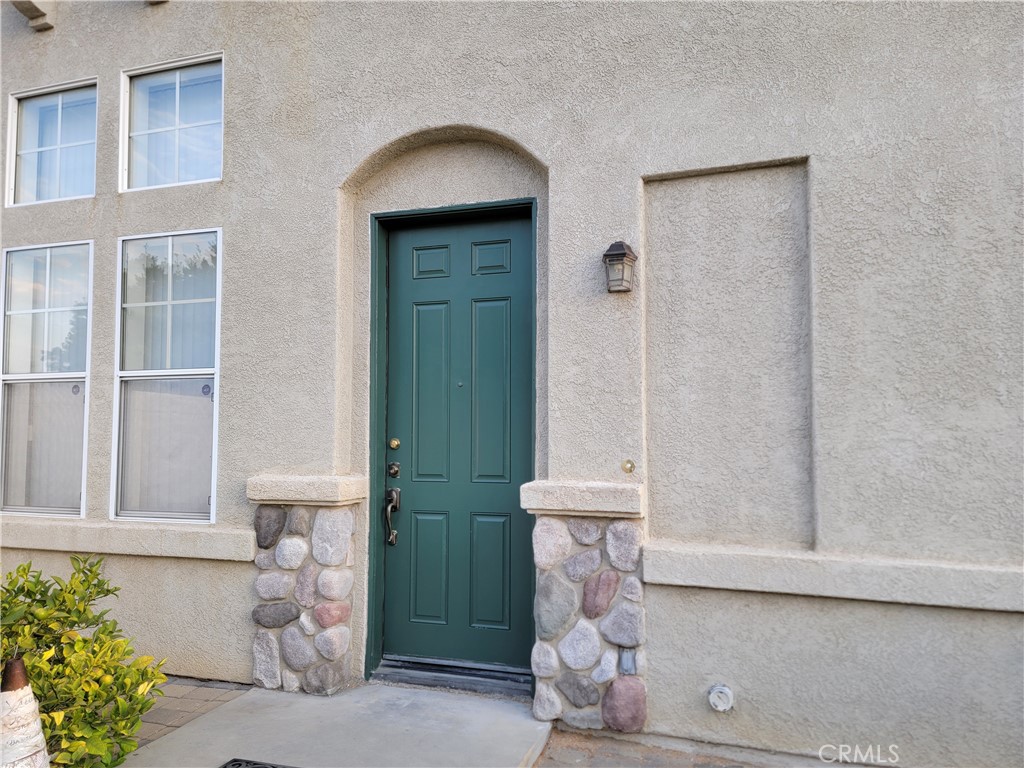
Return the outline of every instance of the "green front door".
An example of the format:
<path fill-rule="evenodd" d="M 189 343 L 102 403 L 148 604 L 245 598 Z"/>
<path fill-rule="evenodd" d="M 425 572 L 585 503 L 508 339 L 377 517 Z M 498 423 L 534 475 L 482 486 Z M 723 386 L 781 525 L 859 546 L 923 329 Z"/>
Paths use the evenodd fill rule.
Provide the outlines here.
<path fill-rule="evenodd" d="M 399 510 L 391 515 L 398 538 L 393 546 L 377 542 L 385 551 L 383 652 L 386 658 L 458 661 L 463 666 L 498 665 L 527 668 L 533 639 L 531 519 L 519 506 L 519 487 L 533 478 L 533 250 L 530 208 L 478 218 L 427 220 L 389 226 L 387 265 L 387 347 L 385 463 L 398 463 L 398 476 L 376 479 L 401 491 Z"/>

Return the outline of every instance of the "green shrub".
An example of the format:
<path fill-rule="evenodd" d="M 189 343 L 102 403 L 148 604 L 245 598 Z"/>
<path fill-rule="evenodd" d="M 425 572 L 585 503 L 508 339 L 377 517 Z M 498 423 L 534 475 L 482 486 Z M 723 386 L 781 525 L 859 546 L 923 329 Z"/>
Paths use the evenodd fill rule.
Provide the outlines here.
<path fill-rule="evenodd" d="M 79 766 L 119 766 L 138 745 L 133 736 L 141 725 L 141 715 L 153 706 L 156 695 L 162 695 L 157 686 L 167 680 L 152 657 L 142 656 L 132 660 L 134 651 L 114 620 L 105 618 L 109 610 L 95 611 L 96 601 L 119 592 L 101 575 L 102 559 L 97 557 L 86 559 L 72 556 L 73 573 L 67 581 L 58 578 L 46 579 L 27 562 L 4 576 L 0 612 L 3 630 L 0 648 L 4 662 L 19 655 L 23 657 L 31 687 L 38 702 L 49 754 L 52 764 Z"/>

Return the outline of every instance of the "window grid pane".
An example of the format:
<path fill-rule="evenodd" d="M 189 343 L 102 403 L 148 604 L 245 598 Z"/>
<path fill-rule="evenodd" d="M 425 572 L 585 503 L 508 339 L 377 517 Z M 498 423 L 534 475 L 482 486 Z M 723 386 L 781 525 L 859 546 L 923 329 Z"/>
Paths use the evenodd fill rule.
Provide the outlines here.
<path fill-rule="evenodd" d="M 122 306 L 121 371 L 193 369 L 212 369 L 214 365 L 214 345 L 216 332 L 217 236 L 212 232 L 124 241 L 122 261 Z"/>
<path fill-rule="evenodd" d="M 15 203 L 29 203 L 93 195 L 95 187 L 96 87 L 89 87 L 21 99 L 18 103 L 18 127 L 15 172 Z"/>
<path fill-rule="evenodd" d="M 88 310 L 88 271 L 89 249 L 85 244 L 8 252 L 7 256 L 4 373 L 11 374 L 84 372 L 86 365 Z"/>
<path fill-rule="evenodd" d="M 84 443 L 84 381 L 18 382 L 4 385 L 5 414 L 3 508 L 24 511 L 40 510 L 77 514 L 80 510 L 82 482 L 82 459 Z"/>
<path fill-rule="evenodd" d="M 222 63 L 217 61 L 177 69 L 136 76 L 131 79 L 128 166 L 128 188 L 136 188 L 212 180 L 222 177 Z"/>
<path fill-rule="evenodd" d="M 122 384 L 122 413 L 119 516 L 129 516 L 204 519 L 209 518 L 212 475 L 213 426 L 213 378 L 126 379 Z"/>

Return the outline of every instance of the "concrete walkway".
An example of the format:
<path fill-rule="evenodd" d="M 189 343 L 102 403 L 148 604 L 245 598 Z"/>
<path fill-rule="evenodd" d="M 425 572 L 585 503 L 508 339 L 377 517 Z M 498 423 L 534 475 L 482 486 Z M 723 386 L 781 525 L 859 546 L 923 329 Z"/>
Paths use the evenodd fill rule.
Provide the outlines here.
<path fill-rule="evenodd" d="M 624 737 L 605 732 L 582 732 L 552 728 L 542 752 L 532 751 L 535 768 L 776 768 L 821 767 L 816 759 L 653 736 Z M 217 768 L 227 762 L 217 750 L 246 739 L 221 740 L 223 734 L 209 733 L 210 713 L 252 689 L 252 685 L 170 676 L 156 705 L 143 716 L 143 726 L 136 735 L 142 748 L 160 738 L 162 745 L 137 752 L 128 760 L 128 766 L 173 765 Z M 440 750 L 444 765 L 489 764 L 461 751 L 465 745 L 460 728 L 480 727 L 464 719 L 444 720 L 444 708 L 435 713 L 434 727 L 448 730 L 448 738 L 438 739 L 436 729 L 427 740 Z M 432 764 L 419 754 L 392 753 L 387 730 L 375 722 L 376 735 L 363 733 L 356 740 L 373 738 L 381 762 L 367 765 L 392 764 L 397 768 L 411 768 Z M 289 739 L 327 739 L 329 745 L 336 745 L 339 735 L 327 727 L 317 728 L 312 736 L 308 727 L 283 732 L 272 730 L 276 754 L 298 755 Z M 200 737 L 211 739 L 212 746 L 204 746 L 187 731 L 178 747 L 169 737 L 197 718 L 201 718 Z M 345 714 L 331 705 L 313 705 L 343 736 L 353 728 L 336 719 Z M 356 763 L 351 739 L 343 747 L 327 757 L 331 767 Z M 255 768 L 261 758 L 253 759 L 251 744 L 246 741 L 232 757 L 242 760 L 238 767 Z M 474 695 L 434 690 L 427 693 L 465 697 L 490 705 L 496 700 Z M 424 689 L 392 688 L 383 693 L 403 697 Z M 529 754 L 521 759 L 510 751 L 509 765 L 528 764 Z M 251 713 L 244 717 L 257 723 L 273 711 Z M 517 711 L 515 701 L 507 701 L 519 719 L 525 700 Z M 308 768 L 288 758 L 280 765 Z M 474 705 L 462 698 L 455 712 Z M 396 706 L 408 712 L 407 704 L 392 702 L 388 712 Z M 286 707 L 296 702 L 295 698 L 281 699 Z M 234 728 L 231 723 L 211 728 Z M 319 697 L 307 697 L 313 701 L 327 701 Z M 275 694 L 275 707 L 281 694 Z M 350 696 L 356 691 L 338 695 Z"/>
<path fill-rule="evenodd" d="M 310 696 L 253 688 L 161 736 L 131 754 L 125 764 L 129 768 L 218 768 L 234 758 L 301 768 L 324 768 L 422 766 L 499 766 L 532 766 L 545 746 L 551 725 L 533 720 L 528 702 L 439 690 L 369 684 L 329 697 Z"/>

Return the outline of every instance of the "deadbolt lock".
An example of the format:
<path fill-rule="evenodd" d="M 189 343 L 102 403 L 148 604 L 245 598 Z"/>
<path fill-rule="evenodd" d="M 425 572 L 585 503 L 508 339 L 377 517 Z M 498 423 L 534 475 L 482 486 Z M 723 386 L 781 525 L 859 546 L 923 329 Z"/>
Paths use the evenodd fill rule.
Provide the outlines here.
<path fill-rule="evenodd" d="M 401 441 L 397 438 L 391 438 L 388 442 L 389 449 L 396 450 L 401 446 Z"/>
<path fill-rule="evenodd" d="M 390 462 L 387 466 L 387 473 L 389 477 L 394 478 L 398 478 L 400 475 L 400 463 L 396 462 Z"/>

